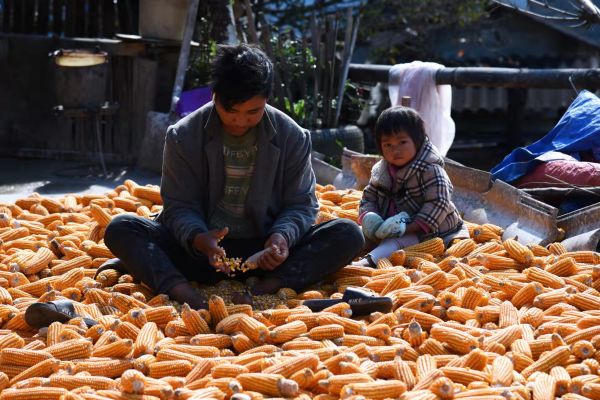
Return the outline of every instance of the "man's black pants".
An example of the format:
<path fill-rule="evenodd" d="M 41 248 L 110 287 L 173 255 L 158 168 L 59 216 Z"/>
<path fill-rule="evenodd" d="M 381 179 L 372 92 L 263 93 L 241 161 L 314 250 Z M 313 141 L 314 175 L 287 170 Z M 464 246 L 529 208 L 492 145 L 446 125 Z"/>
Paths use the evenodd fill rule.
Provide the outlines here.
<path fill-rule="evenodd" d="M 206 284 L 213 284 L 228 277 L 209 264 L 206 255 L 192 256 L 183 248 L 167 228 L 157 222 L 129 214 L 123 214 L 114 218 L 106 230 L 104 240 L 107 246 L 122 262 L 126 270 L 137 279 L 143 282 L 159 293 L 166 293 L 176 285 L 191 280 Z M 337 219 L 313 226 L 305 235 L 290 251 L 288 259 L 274 271 L 251 271 L 244 273 L 238 272 L 235 279 L 242 279 L 254 275 L 280 278 L 283 282 L 284 286 L 299 290 L 318 282 L 350 263 L 363 247 L 364 239 L 361 231 L 357 224 L 347 219 Z M 263 249 L 267 238 L 250 239 L 224 239 L 219 243 L 226 251 L 228 257 L 239 257 L 243 260 Z"/>

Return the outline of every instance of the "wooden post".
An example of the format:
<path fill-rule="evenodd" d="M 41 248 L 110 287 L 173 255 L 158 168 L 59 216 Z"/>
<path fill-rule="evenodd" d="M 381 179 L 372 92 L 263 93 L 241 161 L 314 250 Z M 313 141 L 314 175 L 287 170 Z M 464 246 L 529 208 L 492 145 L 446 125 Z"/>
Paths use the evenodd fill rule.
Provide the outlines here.
<path fill-rule="evenodd" d="M 138 10 L 135 6 L 139 2 L 125 1 L 119 1 L 117 4 L 118 17 L 119 25 L 119 32 L 129 34 L 138 34 L 138 26 L 137 22 L 138 16 Z"/>
<path fill-rule="evenodd" d="M 31 1 L 24 1 L 19 3 L 22 9 L 21 22 L 22 29 L 22 33 L 29 34 L 34 33 L 35 3 Z"/>
<path fill-rule="evenodd" d="M 258 43 L 258 34 L 257 34 L 253 11 L 249 0 L 244 0 L 244 5 L 247 19 L 248 31 L 250 38 L 250 43 Z"/>
<path fill-rule="evenodd" d="M 39 35 L 47 35 L 51 29 L 49 25 L 49 14 L 50 0 L 38 0 L 37 5 L 38 3 L 38 15 L 35 28 L 35 32 Z"/>
<path fill-rule="evenodd" d="M 133 93 L 133 85 L 132 78 L 135 74 L 134 69 L 134 59 L 129 57 L 111 56 L 112 76 L 112 83 L 114 96 L 114 100 L 119 103 L 118 118 L 118 127 L 113 138 L 111 138 L 112 149 L 108 150 L 109 151 L 118 149 L 118 151 L 124 153 L 133 151 L 131 138 L 134 136 L 134 126 L 132 117 L 134 113 L 136 94 Z"/>
<path fill-rule="evenodd" d="M 89 0 L 89 10 L 87 14 L 87 32 L 86 36 L 97 37 L 101 37 L 101 25 L 100 4 L 100 0 Z"/>
<path fill-rule="evenodd" d="M 52 15 L 53 13 L 51 31 L 54 35 L 58 36 L 62 36 L 64 32 L 64 24 L 62 11 L 65 4 L 65 0 L 53 0 L 53 4 Z"/>
<path fill-rule="evenodd" d="M 187 11 L 187 16 L 182 40 L 173 90 L 170 110 L 171 114 L 174 114 L 176 105 L 182 92 L 185 76 L 185 72 L 187 69 L 188 61 L 192 38 L 194 31 L 199 5 L 199 0 L 189 0 Z"/>
<path fill-rule="evenodd" d="M 116 24 L 115 12 L 115 8 L 114 4 L 112 0 L 101 0 L 102 10 L 102 33 L 101 31 L 103 37 L 111 37 L 116 33 L 116 29 L 115 22 Z"/>
<path fill-rule="evenodd" d="M 25 8 L 26 6 L 25 2 L 21 1 L 15 1 L 12 5 L 12 13 L 11 17 L 12 23 L 12 27 L 11 32 L 18 33 L 25 33 L 25 24 L 26 12 Z"/>
<path fill-rule="evenodd" d="M 347 15 L 347 27 L 344 42 L 344 54 L 342 58 L 342 66 L 338 84 L 337 100 L 336 109 L 334 120 L 334 127 L 338 126 L 343 100 L 350 61 L 353 53 L 360 21 L 360 11 L 353 24 L 353 8 L 349 8 Z"/>
<path fill-rule="evenodd" d="M 11 12 L 13 13 L 14 4 L 14 0 L 4 0 L 4 7 L 2 11 L 0 23 L 0 31 L 5 32 L 12 32 Z"/>
<path fill-rule="evenodd" d="M 140 57 L 132 58 L 133 68 L 133 73 L 131 85 L 132 95 L 132 104 L 130 104 L 131 116 L 131 134 L 132 154 L 136 160 L 146 131 L 146 121 L 148 112 L 153 110 L 156 96 L 156 88 L 158 63 L 154 60 Z"/>
<path fill-rule="evenodd" d="M 239 42 L 244 43 L 248 42 L 247 41 L 246 35 L 244 30 L 240 23 L 238 23 L 239 19 L 243 16 L 244 11 L 239 1 L 234 1 L 233 4 L 234 19 L 236 31 Z"/>
<path fill-rule="evenodd" d="M 79 18 L 83 15 L 80 16 L 78 11 L 79 11 L 78 3 L 80 3 L 80 0 L 67 0 L 65 18 L 64 35 L 67 37 L 74 37 L 78 36 L 78 32 Z"/>

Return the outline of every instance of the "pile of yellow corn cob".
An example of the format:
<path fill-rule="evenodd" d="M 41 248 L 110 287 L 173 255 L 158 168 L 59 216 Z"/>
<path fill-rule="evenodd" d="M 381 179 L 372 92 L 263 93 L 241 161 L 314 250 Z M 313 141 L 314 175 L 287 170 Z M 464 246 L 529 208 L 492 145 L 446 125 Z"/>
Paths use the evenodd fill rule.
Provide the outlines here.
<path fill-rule="evenodd" d="M 332 185 L 317 185 L 316 190 L 316 195 L 319 202 L 319 210 L 316 222 L 320 223 L 337 218 L 346 218 L 357 222 L 358 218 L 358 210 L 360 201 L 362 197 L 362 192 L 354 189 L 338 190 Z"/>
<path fill-rule="evenodd" d="M 381 261 L 376 269 L 349 265 L 334 275 L 328 284 L 299 293 L 283 288 L 277 295 L 284 305 L 261 311 L 246 305 L 228 305 L 221 296 L 211 295 L 208 310 L 196 311 L 184 305 L 176 309 L 166 296 L 153 294 L 146 286 L 134 282 L 131 276 L 107 270 L 94 279 L 95 269 L 111 255 L 102 240 L 105 226 L 119 213 L 132 212 L 147 217 L 162 206 L 158 188 L 128 182 L 103 196 L 83 195 L 52 199 L 34 195 L 0 207 L 0 399 L 130 399 L 151 400 L 296 398 L 301 399 L 476 399 L 480 400 L 527 399 L 600 399 L 600 254 L 592 252 L 569 252 L 560 244 L 525 246 L 512 239 L 501 240 L 502 230 L 497 226 L 468 224 L 472 236 L 445 249 L 439 238 L 397 252 Z M 304 299 L 338 297 L 349 286 L 359 286 L 393 298 L 393 312 L 352 318 L 349 304 L 341 303 L 315 314 L 301 304 Z M 77 313 L 100 323 L 88 329 L 80 318 L 33 332 L 24 322 L 24 311 L 30 303 L 66 297 L 75 301 Z M 318 187 L 322 220 L 333 217 L 356 218 L 360 192 Z"/>

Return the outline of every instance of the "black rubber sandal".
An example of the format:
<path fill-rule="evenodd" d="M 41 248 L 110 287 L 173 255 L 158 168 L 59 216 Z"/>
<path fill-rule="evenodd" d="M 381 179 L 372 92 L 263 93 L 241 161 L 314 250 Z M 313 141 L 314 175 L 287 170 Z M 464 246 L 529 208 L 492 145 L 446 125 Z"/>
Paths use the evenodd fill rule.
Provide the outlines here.
<path fill-rule="evenodd" d="M 352 316 L 357 316 L 368 315 L 373 312 L 378 311 L 378 312 L 387 313 L 391 311 L 393 304 L 392 298 L 385 296 L 377 296 L 373 293 L 356 287 L 350 287 L 345 290 L 342 299 L 317 299 L 305 300 L 301 303 L 308 307 L 314 312 L 318 312 L 330 306 L 343 302 L 345 302 L 349 304 L 352 311 Z"/>
<path fill-rule="evenodd" d="M 57 300 L 45 303 L 34 303 L 27 307 L 25 314 L 25 320 L 29 326 L 35 329 L 49 326 L 53 322 L 59 322 L 64 323 L 72 319 L 80 316 L 75 311 L 72 300 Z M 88 328 L 98 323 L 94 320 L 86 317 L 82 317 Z"/>
<path fill-rule="evenodd" d="M 97 269 L 94 278 L 95 280 L 98 275 L 98 274 L 105 270 L 109 269 L 113 269 L 118 271 L 121 275 L 125 274 L 129 274 L 122 262 L 119 258 L 114 258 L 106 261 L 99 267 Z"/>

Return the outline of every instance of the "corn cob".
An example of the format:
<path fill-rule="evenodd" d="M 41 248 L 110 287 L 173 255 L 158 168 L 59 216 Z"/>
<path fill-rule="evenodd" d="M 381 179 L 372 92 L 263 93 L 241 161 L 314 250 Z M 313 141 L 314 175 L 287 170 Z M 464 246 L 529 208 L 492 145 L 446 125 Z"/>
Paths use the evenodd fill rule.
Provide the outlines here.
<path fill-rule="evenodd" d="M 341 302 L 328 307 L 322 310 L 323 312 L 336 314 L 342 317 L 348 318 L 352 316 L 352 312 L 351 308 L 349 304 L 345 302 Z"/>
<path fill-rule="evenodd" d="M 457 360 L 447 364 L 446 366 L 450 367 L 454 366 L 476 370 L 484 370 L 487 365 L 489 360 L 486 352 L 480 349 L 474 349 L 465 356 L 464 356 L 461 363 Z"/>
<path fill-rule="evenodd" d="M 210 332 L 209 326 L 196 310 L 192 310 L 186 303 L 182 307 L 181 313 L 182 319 L 188 330 L 192 335 L 200 334 L 201 333 L 205 334 Z"/>
<path fill-rule="evenodd" d="M 484 243 L 493 240 L 501 240 L 501 234 L 499 234 L 487 224 L 483 224 L 485 225 L 478 226 L 474 228 L 472 236 L 475 241 L 479 243 Z"/>
<path fill-rule="evenodd" d="M 406 391 L 406 385 L 404 382 L 397 380 L 389 380 L 387 381 L 381 381 L 357 383 L 351 383 L 346 385 L 341 389 L 340 394 L 342 398 L 348 398 L 353 395 L 361 395 L 371 399 L 383 399 L 391 397 L 398 397 Z"/>
<path fill-rule="evenodd" d="M 145 388 L 146 378 L 143 373 L 135 369 L 131 369 L 124 372 L 121 376 L 119 385 L 121 390 L 125 393 L 130 394 L 143 394 Z"/>
<path fill-rule="evenodd" d="M 162 204 L 162 200 L 159 187 L 155 186 L 136 186 L 131 193 L 138 198 L 145 199 L 150 201 L 154 204 Z"/>
<path fill-rule="evenodd" d="M 239 333 L 231 335 L 232 344 L 233 348 L 238 354 L 245 352 L 249 350 L 257 347 L 258 345 L 245 335 L 240 332 Z"/>
<path fill-rule="evenodd" d="M 503 245 L 510 257 L 514 259 L 518 262 L 526 266 L 527 266 L 533 261 L 534 257 L 533 253 L 530 249 L 513 239 L 508 239 L 503 242 Z"/>
<path fill-rule="evenodd" d="M 193 337 L 190 341 L 191 345 L 204 346 L 211 346 L 219 348 L 227 348 L 231 346 L 231 339 L 229 335 L 217 334 L 201 334 Z"/>
<path fill-rule="evenodd" d="M 437 238 L 430 239 L 415 245 L 409 246 L 404 249 L 406 251 L 422 252 L 425 253 L 430 254 L 435 257 L 441 256 L 444 252 L 445 249 L 443 239 L 435 237 Z"/>
<path fill-rule="evenodd" d="M 8 385 L 12 386 L 16 383 L 33 377 L 46 377 L 57 371 L 59 367 L 60 363 L 57 359 L 46 359 L 35 364 L 13 377 L 8 384 Z"/>
<path fill-rule="evenodd" d="M 446 250 L 445 255 L 449 256 L 453 256 L 459 258 L 466 256 L 477 248 L 477 244 L 471 239 L 464 239 L 459 241 L 451 246 Z"/>
<path fill-rule="evenodd" d="M 245 390 L 255 391 L 270 396 L 279 396 L 288 397 L 297 396 L 299 388 L 297 383 L 278 374 L 254 373 L 246 373 L 238 375 L 237 379 Z"/>
<path fill-rule="evenodd" d="M 135 341 L 133 349 L 135 355 L 137 356 L 145 354 L 153 354 L 156 343 L 158 339 L 158 327 L 154 322 L 150 322 L 145 324 L 139 332 Z"/>
<path fill-rule="evenodd" d="M 305 323 L 301 321 L 293 321 L 274 328 L 269 334 L 269 338 L 270 342 L 275 343 L 280 343 L 289 341 L 307 332 L 308 331 L 307 327 Z"/>
<path fill-rule="evenodd" d="M 180 376 L 185 377 L 192 369 L 192 362 L 185 360 L 171 360 L 167 361 L 156 361 L 149 365 L 149 376 L 153 378 L 159 378 L 167 376 Z"/>
<path fill-rule="evenodd" d="M 37 363 L 53 357 L 49 352 L 43 351 L 28 350 L 24 349 L 5 348 L 0 351 L 0 358 L 3 364 L 10 364 L 20 366 L 24 366 L 28 367 Z"/>
<path fill-rule="evenodd" d="M 598 252 L 590 251 L 573 251 L 569 252 L 566 252 L 559 255 L 559 260 L 565 258 L 569 257 L 573 258 L 576 262 L 580 263 L 591 264 L 600 264 L 600 255 Z"/>
<path fill-rule="evenodd" d="M 35 388 L 15 389 L 5 389 L 0 396 L 0 399 L 5 400 L 58 400 L 69 392 L 66 389 L 53 387 L 33 387 Z"/>
<path fill-rule="evenodd" d="M 202 357 L 192 354 L 184 352 L 171 348 L 164 348 L 159 350 L 156 354 L 156 361 L 178 361 L 182 360 L 187 361 L 193 364 L 197 363 Z M 212 356 L 219 355 L 213 353 Z"/>
<path fill-rule="evenodd" d="M 450 379 L 443 377 L 444 378 L 439 378 L 434 381 L 431 385 L 429 389 L 431 392 L 441 399 L 452 399 L 454 396 L 454 387 L 453 383 Z"/>
<path fill-rule="evenodd" d="M 570 352 L 568 346 L 561 346 L 543 355 L 535 362 L 523 370 L 521 374 L 526 378 L 533 373 L 537 371 L 546 372 L 552 368 L 564 364 L 570 355 Z"/>
<path fill-rule="evenodd" d="M 532 386 L 534 398 L 542 400 L 551 400 L 555 399 L 556 385 L 555 379 L 551 376 L 545 373 L 540 373 L 536 375 L 535 380 Z"/>

